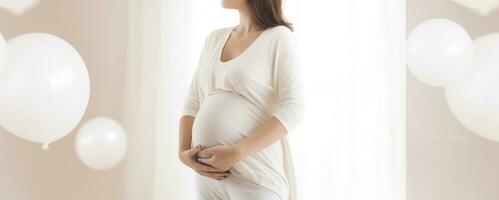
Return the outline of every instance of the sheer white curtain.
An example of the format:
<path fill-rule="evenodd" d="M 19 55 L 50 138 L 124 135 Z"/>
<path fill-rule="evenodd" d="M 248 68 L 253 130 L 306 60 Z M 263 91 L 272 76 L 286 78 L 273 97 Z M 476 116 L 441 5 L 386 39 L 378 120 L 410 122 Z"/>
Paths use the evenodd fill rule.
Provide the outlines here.
<path fill-rule="evenodd" d="M 405 80 L 404 60 L 405 22 L 405 0 L 285 0 L 285 12 L 289 19 L 295 24 L 304 62 L 307 101 L 308 105 L 305 120 L 290 136 L 292 153 L 297 177 L 299 199 L 363 200 L 367 199 L 392 200 L 405 199 Z M 136 93 L 130 93 L 129 100 L 137 106 L 129 109 L 131 113 L 140 113 L 129 118 L 130 123 L 139 118 L 141 123 L 133 125 L 132 139 L 137 139 L 131 146 L 128 161 L 128 180 L 127 190 L 129 199 L 167 199 L 194 200 L 193 172 L 181 165 L 177 158 L 178 140 L 178 120 L 187 86 L 194 71 L 204 38 L 212 29 L 238 24 L 238 14 L 234 11 L 221 9 L 220 0 L 213 1 L 199 0 L 157 0 L 139 1 L 129 0 L 131 25 L 129 78 L 135 80 L 130 86 Z M 150 153 L 152 161 L 136 163 L 140 160 L 149 159 L 141 154 Z"/>
<path fill-rule="evenodd" d="M 405 133 L 404 102 L 405 74 L 404 70 L 405 6 L 403 0 L 354 0 L 344 1 L 296 0 L 299 5 L 294 16 L 300 41 L 302 53 L 306 62 L 305 68 L 307 89 L 308 108 L 304 122 L 299 131 L 293 135 L 292 139 L 300 199 L 369 200 L 396 200 L 405 198 Z"/>

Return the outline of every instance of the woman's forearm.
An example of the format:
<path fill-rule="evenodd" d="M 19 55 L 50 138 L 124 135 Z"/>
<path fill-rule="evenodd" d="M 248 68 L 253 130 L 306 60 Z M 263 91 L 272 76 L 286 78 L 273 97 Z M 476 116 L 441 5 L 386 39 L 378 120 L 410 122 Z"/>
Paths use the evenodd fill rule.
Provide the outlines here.
<path fill-rule="evenodd" d="M 240 142 L 235 144 L 237 151 L 244 157 L 251 155 L 267 147 L 276 142 L 288 134 L 285 128 L 282 124 L 276 117 L 273 117 L 269 120 L 262 126 L 257 129 L 250 135 Z"/>
<path fill-rule="evenodd" d="M 191 148 L 192 130 L 192 126 L 195 118 L 193 116 L 185 115 L 183 116 L 182 116 L 180 120 L 179 131 L 179 152 L 181 152 L 187 150 Z"/>

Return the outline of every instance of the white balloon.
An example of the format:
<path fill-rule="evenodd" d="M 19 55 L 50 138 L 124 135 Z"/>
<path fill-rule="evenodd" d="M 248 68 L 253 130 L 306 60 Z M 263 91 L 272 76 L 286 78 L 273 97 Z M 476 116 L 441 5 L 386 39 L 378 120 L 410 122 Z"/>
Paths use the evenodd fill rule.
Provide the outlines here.
<path fill-rule="evenodd" d="M 473 46 L 471 38 L 465 30 L 458 24 L 452 21 L 445 19 L 432 19 L 419 24 L 409 35 L 407 41 L 407 64 L 410 70 L 418 79 L 427 84 L 434 86 L 444 86 L 460 78 L 469 72 L 471 68 L 473 53 Z"/>
<path fill-rule="evenodd" d="M 18 16 L 23 14 L 27 11 L 32 8 L 37 4 L 38 4 L 39 0 L 0 0 L 0 8 L 3 8 L 9 11 Z"/>
<path fill-rule="evenodd" d="M 90 83 L 85 63 L 78 53 L 70 44 L 55 36 L 43 33 L 31 33 L 16 37 L 8 41 L 8 56 L 4 71 L 0 79 L 0 125 L 13 134 L 19 137 L 33 142 L 46 143 L 55 141 L 70 133 L 80 121 L 87 107 L 90 91 Z"/>
<path fill-rule="evenodd" d="M 466 127 L 477 134 L 488 139 L 499 141 L 499 33 L 482 36 L 478 38 L 474 41 L 475 51 L 475 55 L 473 69 L 470 74 L 460 81 L 445 87 L 445 92 L 448 104 L 456 118 Z"/>
<path fill-rule="evenodd" d="M 97 170 L 105 170 L 110 169 L 117 165 L 122 160 L 126 153 L 127 149 L 127 138 L 124 130 L 118 122 L 110 118 L 104 117 L 99 117 L 90 120 L 81 127 L 76 138 L 76 150 L 79 157 L 82 162 L 91 168 Z"/>
<path fill-rule="evenodd" d="M 2 34 L 0 32 L 0 75 L 2 72 L 2 70 L 4 67 L 5 62 L 7 54 L 7 48 L 5 40 Z"/>
<path fill-rule="evenodd" d="M 452 0 L 455 2 L 476 12 L 481 15 L 485 16 L 490 14 L 490 12 L 497 8 L 499 5 L 499 0 Z"/>

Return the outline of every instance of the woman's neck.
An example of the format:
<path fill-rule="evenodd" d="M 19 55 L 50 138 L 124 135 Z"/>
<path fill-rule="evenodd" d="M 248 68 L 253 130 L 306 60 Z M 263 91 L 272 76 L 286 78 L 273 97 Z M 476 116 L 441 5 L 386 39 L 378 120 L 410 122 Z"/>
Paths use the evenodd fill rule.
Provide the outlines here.
<path fill-rule="evenodd" d="M 237 27 L 238 32 L 240 32 L 240 34 L 247 34 L 249 33 L 261 31 L 261 28 L 257 25 L 255 24 L 251 15 L 251 12 L 247 9 L 241 9 L 240 11 L 239 9 L 240 22 L 238 26 Z"/>

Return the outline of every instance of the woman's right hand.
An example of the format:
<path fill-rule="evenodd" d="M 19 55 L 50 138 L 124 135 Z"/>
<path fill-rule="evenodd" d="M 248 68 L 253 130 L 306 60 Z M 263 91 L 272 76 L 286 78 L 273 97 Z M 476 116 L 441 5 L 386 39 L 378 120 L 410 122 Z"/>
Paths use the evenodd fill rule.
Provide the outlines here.
<path fill-rule="evenodd" d="M 230 175 L 230 171 L 229 170 L 225 171 L 222 171 L 209 165 L 204 164 L 198 161 L 197 160 L 197 153 L 202 149 L 200 145 L 196 146 L 196 147 L 186 150 L 180 152 L 179 155 L 180 160 L 187 166 L 191 168 L 200 175 L 212 178 L 216 180 L 221 180 L 225 178 L 229 175 Z"/>

